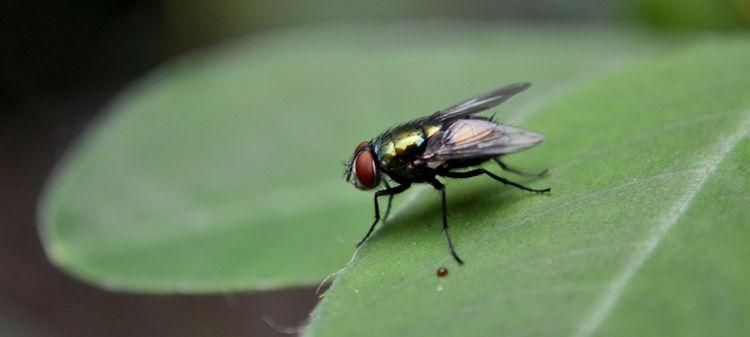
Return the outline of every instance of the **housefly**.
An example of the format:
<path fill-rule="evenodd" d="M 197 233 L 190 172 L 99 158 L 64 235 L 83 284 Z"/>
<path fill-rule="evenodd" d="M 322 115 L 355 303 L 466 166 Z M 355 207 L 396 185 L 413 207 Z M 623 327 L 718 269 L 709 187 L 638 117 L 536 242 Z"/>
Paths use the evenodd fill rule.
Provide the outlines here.
<path fill-rule="evenodd" d="M 531 83 L 514 83 L 464 101 L 430 115 L 392 127 L 371 140 L 360 142 L 346 166 L 345 178 L 359 189 L 368 190 L 383 185 L 374 195 L 375 219 L 365 236 L 358 243 L 357 248 L 368 239 L 381 218 L 378 198 L 388 196 L 388 202 L 384 218 L 388 216 L 393 196 L 406 190 L 414 183 L 428 183 L 440 192 L 442 205 L 442 229 L 446 236 L 451 255 L 460 264 L 464 264 L 456 251 L 448 229 L 446 199 L 446 188 L 436 177 L 456 178 L 460 179 L 486 175 L 499 182 L 527 191 L 539 193 L 549 192 L 551 188 L 539 189 L 530 188 L 497 175 L 479 166 L 485 162 L 492 160 L 502 169 L 519 175 L 540 176 L 546 173 L 528 174 L 508 166 L 500 158 L 505 155 L 517 152 L 535 146 L 544 140 L 544 135 L 516 127 L 497 123 L 491 118 L 474 115 L 477 113 L 499 105 L 529 87 Z"/>

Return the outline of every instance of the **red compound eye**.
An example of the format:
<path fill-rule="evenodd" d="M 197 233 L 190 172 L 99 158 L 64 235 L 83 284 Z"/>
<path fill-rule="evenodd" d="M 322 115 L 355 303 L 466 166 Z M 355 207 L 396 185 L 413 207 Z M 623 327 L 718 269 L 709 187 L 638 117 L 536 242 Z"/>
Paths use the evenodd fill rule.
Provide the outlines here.
<path fill-rule="evenodd" d="M 370 151 L 365 150 L 359 153 L 355 159 L 354 168 L 356 180 L 356 186 L 361 189 L 368 189 L 377 185 L 377 169 L 372 155 Z"/>
<path fill-rule="evenodd" d="M 361 141 L 363 142 L 359 143 L 355 149 L 354 153 L 356 153 L 358 152 L 367 145 L 368 145 L 369 142 L 367 141 Z"/>

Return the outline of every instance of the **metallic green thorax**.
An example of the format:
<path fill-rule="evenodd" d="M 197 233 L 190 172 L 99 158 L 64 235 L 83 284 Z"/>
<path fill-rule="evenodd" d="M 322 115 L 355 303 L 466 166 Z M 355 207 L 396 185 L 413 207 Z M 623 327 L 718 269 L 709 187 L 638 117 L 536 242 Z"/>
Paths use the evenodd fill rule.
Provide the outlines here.
<path fill-rule="evenodd" d="M 441 128 L 440 124 L 424 125 L 421 127 L 406 128 L 394 130 L 388 138 L 380 139 L 376 147 L 376 151 L 380 166 L 390 171 L 397 176 L 408 175 L 406 171 L 407 165 L 412 161 L 414 156 L 422 153 L 426 147 L 428 138 L 438 132 Z"/>

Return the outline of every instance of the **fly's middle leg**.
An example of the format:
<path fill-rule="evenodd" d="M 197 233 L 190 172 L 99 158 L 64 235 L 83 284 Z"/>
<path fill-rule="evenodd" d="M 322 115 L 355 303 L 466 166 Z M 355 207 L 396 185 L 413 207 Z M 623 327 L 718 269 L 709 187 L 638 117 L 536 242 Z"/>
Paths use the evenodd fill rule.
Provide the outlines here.
<path fill-rule="evenodd" d="M 463 265 L 464 263 L 461 259 L 456 252 L 449 230 L 447 219 L 447 212 L 446 197 L 445 186 L 436 179 L 432 178 L 429 182 L 434 188 L 440 191 L 441 195 L 442 219 L 442 229 L 446 236 L 451 254 L 458 264 Z"/>

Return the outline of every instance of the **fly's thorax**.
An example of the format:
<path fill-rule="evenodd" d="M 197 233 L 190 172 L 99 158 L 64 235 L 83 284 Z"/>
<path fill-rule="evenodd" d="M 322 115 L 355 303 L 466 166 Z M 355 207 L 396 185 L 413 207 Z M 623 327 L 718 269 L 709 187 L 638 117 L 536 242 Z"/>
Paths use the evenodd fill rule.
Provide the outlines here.
<path fill-rule="evenodd" d="M 392 167 L 405 165 L 417 154 L 421 154 L 424 150 L 426 146 L 428 138 L 436 133 L 440 130 L 440 125 L 426 125 L 422 127 L 395 131 L 383 140 L 377 151 L 381 166 L 386 167 Z"/>

